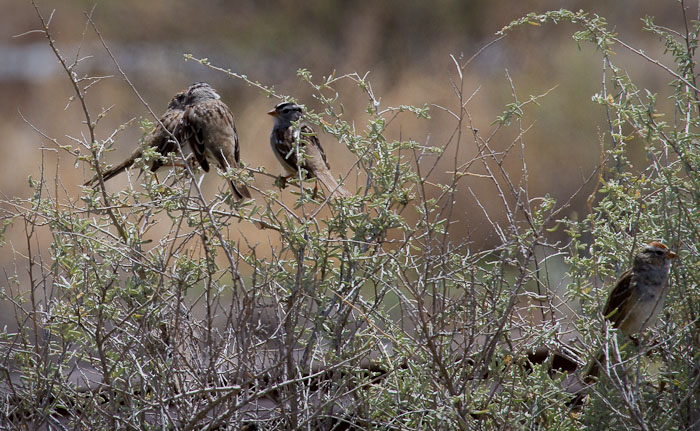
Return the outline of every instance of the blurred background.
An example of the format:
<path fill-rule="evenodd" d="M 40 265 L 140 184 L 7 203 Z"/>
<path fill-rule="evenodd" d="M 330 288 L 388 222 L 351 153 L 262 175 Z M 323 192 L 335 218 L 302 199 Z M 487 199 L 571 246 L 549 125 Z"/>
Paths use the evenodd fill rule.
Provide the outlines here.
<path fill-rule="evenodd" d="M 455 110 L 460 106 L 449 81 L 458 77 L 451 56 L 468 58 L 493 39 L 500 28 L 528 13 L 563 8 L 604 15 L 621 39 L 662 61 L 668 60 L 659 39 L 642 31 L 641 17 L 654 15 L 658 24 L 681 30 L 684 20 L 680 4 L 672 0 L 567 0 L 491 1 L 438 0 L 342 1 L 314 0 L 303 2 L 241 1 L 66 1 L 58 3 L 38 0 L 38 9 L 47 19 L 54 10 L 50 28 L 62 54 L 73 59 L 82 43 L 81 56 L 94 56 L 82 62 L 78 74 L 115 75 L 91 88 L 87 101 L 94 112 L 114 106 L 97 128 L 100 139 L 108 138 L 116 128 L 134 118 L 150 118 L 147 111 L 115 69 L 93 30 L 86 26 L 85 14 L 94 8 L 93 19 L 119 63 L 157 115 L 162 114 L 171 96 L 195 81 L 207 81 L 217 89 L 235 114 L 245 162 L 277 174 L 283 172 L 268 147 L 272 120 L 265 113 L 278 102 L 255 88 L 182 57 L 185 52 L 254 79 L 319 111 L 321 105 L 311 97 L 311 88 L 297 77 L 296 69 L 307 68 L 317 80 L 330 74 L 366 73 L 382 106 L 438 104 Z M 590 45 L 578 46 L 570 36 L 581 28 L 567 24 L 520 28 L 484 51 L 467 69 L 465 94 L 476 93 L 468 106 L 476 127 L 487 137 L 493 121 L 512 100 L 508 71 L 520 100 L 555 89 L 525 114 L 525 124 L 533 126 L 525 138 L 531 196 L 548 194 L 563 200 L 575 191 L 599 160 L 600 146 L 607 129 L 604 109 L 590 101 L 602 83 L 602 57 Z M 0 191 L 5 198 L 30 196 L 27 177 L 37 177 L 43 160 L 48 178 L 58 173 L 68 193 L 77 199 L 81 184 L 93 174 L 84 164 L 76 165 L 63 154 L 59 164 L 53 152 L 39 150 L 53 145 L 37 134 L 21 117 L 64 144 L 86 132 L 80 108 L 76 102 L 65 108 L 73 90 L 41 33 L 22 34 L 41 27 L 31 3 L 2 0 L 3 12 L 0 22 L 0 87 L 4 95 L 0 108 L 1 149 L 0 166 Z M 476 178 L 465 181 L 463 199 L 457 204 L 465 223 L 452 232 L 485 244 L 495 239 L 467 187 L 474 189 L 487 208 L 498 216 L 499 202 L 490 203 L 488 181 Z M 448 114 L 432 107 L 432 120 L 418 120 L 407 114 L 391 126 L 390 135 L 441 147 L 453 132 L 455 124 Z M 617 60 L 637 82 L 662 93 L 671 77 L 630 52 L 618 52 Z M 344 84 L 341 95 L 346 118 L 354 119 L 359 130 L 365 127 L 367 99 L 360 90 Z M 136 120 L 117 136 L 116 150 L 104 156 L 109 163 L 117 163 L 130 154 L 142 133 Z M 346 172 L 354 160 L 349 152 L 327 135 L 321 138 L 335 173 Z M 469 160 L 476 152 L 468 138 L 460 149 L 460 161 Z M 584 192 L 574 203 L 569 215 L 586 211 Z M 510 144 L 515 134 L 504 133 L 494 142 L 502 148 Z M 107 183 L 113 191 L 127 184 L 125 174 Z M 205 181 L 206 188 L 222 187 L 223 181 L 212 174 Z M 272 180 L 261 177 L 258 187 L 272 188 Z M 1 267 L 11 267 L 13 256 L 4 256 Z M 513 157 L 510 167 L 520 172 L 518 157 Z M 250 227 L 250 235 L 271 235 Z M 688 16 L 697 16 L 696 4 Z"/>

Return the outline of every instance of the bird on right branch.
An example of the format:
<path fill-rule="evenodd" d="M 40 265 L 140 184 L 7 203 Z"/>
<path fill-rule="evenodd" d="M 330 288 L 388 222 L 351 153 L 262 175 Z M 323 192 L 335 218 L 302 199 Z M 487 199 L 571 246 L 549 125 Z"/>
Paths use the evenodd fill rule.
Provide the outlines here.
<path fill-rule="evenodd" d="M 270 139 L 271 146 L 274 154 L 289 175 L 282 177 L 284 181 L 298 174 L 299 169 L 302 168 L 306 170 L 308 178 L 317 178 L 329 192 L 335 195 L 345 197 L 351 196 L 350 192 L 336 181 L 332 174 L 324 151 L 316 134 L 309 124 L 302 122 L 296 129 L 293 124 L 302 118 L 303 112 L 300 106 L 290 102 L 282 102 L 267 113 L 274 117 L 274 124 Z M 296 149 L 293 145 L 296 141 L 304 151 L 303 164 L 298 162 Z"/>
<path fill-rule="evenodd" d="M 611 291 L 603 311 L 603 316 L 611 322 L 614 327 L 622 331 L 637 343 L 634 337 L 655 323 L 658 316 L 664 305 L 666 295 L 668 291 L 668 280 L 670 272 L 671 262 L 677 255 L 661 242 L 653 241 L 648 244 L 635 256 L 632 268 L 623 273 Z M 583 374 L 584 381 L 588 383 L 593 381 L 592 377 L 597 377 L 605 358 L 602 349 Z"/>

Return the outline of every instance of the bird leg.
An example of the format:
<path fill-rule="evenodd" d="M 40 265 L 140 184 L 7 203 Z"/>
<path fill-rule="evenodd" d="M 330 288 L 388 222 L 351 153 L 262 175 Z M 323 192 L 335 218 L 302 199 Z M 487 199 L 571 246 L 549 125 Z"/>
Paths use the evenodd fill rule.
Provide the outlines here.
<path fill-rule="evenodd" d="M 188 166 L 193 169 L 195 168 L 197 164 L 196 160 L 191 154 L 187 154 L 181 164 L 180 157 L 177 157 L 178 160 L 176 162 L 175 158 L 168 158 L 168 162 L 163 164 L 162 166 L 168 166 L 176 168 L 180 168 L 184 169 Z"/>
<path fill-rule="evenodd" d="M 317 179 L 314 183 L 314 187 L 311 198 L 313 199 L 311 200 L 315 200 L 317 196 L 318 192 L 318 181 Z"/>

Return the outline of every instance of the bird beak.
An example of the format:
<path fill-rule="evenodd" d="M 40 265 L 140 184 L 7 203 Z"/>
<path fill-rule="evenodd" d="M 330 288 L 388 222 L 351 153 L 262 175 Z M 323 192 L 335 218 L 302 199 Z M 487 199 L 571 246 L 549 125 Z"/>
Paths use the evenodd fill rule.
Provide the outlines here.
<path fill-rule="evenodd" d="M 273 109 L 269 111 L 268 110 L 267 114 L 275 117 L 278 117 L 279 115 L 275 109 Z"/>
<path fill-rule="evenodd" d="M 669 251 L 667 255 L 667 256 L 669 259 L 673 259 L 677 257 L 677 254 L 675 252 Z"/>

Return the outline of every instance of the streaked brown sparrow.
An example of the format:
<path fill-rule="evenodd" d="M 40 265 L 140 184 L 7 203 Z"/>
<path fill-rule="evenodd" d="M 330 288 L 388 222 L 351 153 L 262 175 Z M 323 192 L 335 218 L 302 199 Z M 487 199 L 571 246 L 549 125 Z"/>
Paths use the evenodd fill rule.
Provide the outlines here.
<path fill-rule="evenodd" d="M 663 307 L 667 290 L 667 282 L 670 271 L 671 261 L 677 254 L 669 250 L 667 246 L 659 242 L 653 241 L 648 244 L 635 256 L 632 268 L 624 273 L 616 283 L 611 292 L 604 309 L 603 314 L 615 326 L 630 336 L 637 334 L 654 324 L 659 313 Z"/>
<path fill-rule="evenodd" d="M 293 103 L 283 101 L 267 113 L 274 117 L 274 124 L 270 138 L 271 147 L 276 157 L 288 174 L 285 180 L 298 174 L 300 167 L 306 170 L 308 178 L 317 178 L 331 193 L 346 197 L 352 195 L 343 186 L 338 184 L 330 171 L 330 167 L 323 149 L 317 136 L 309 124 L 302 122 L 296 129 L 293 124 L 301 119 L 303 114 L 301 107 Z M 299 142 L 299 146 L 303 146 L 304 154 L 303 164 L 299 165 L 294 143 Z"/>
<path fill-rule="evenodd" d="M 632 268 L 623 273 L 611 291 L 603 311 L 603 316 L 637 343 L 633 337 L 653 325 L 663 307 L 666 295 L 668 290 L 667 285 L 672 260 L 677 255 L 661 242 L 653 241 L 648 244 L 635 256 Z M 584 374 L 584 380 L 599 373 L 599 364 L 603 364 L 604 356 L 602 351 Z"/>
<path fill-rule="evenodd" d="M 170 101 L 166 110 L 153 130 L 145 139 L 143 145 L 134 150 L 130 156 L 121 163 L 103 172 L 103 180 L 106 181 L 132 166 L 136 159 L 142 157 L 144 148 L 148 146 L 155 147 L 159 154 L 164 157 L 177 149 L 176 142 L 173 138 L 173 136 L 180 140 L 180 129 L 185 107 L 186 89 L 176 94 Z M 163 165 L 163 161 L 160 157 L 151 161 L 150 170 L 154 172 Z M 97 181 L 97 176 L 83 184 L 89 186 Z"/>
<path fill-rule="evenodd" d="M 185 111 L 183 115 L 183 140 L 188 141 L 197 161 L 205 172 L 209 172 L 209 161 L 214 162 L 223 172 L 230 168 L 238 168 L 240 163 L 240 148 L 233 115 L 227 105 L 221 101 L 218 93 L 208 83 L 198 82 L 188 88 L 185 98 Z M 245 185 L 234 181 L 229 181 L 234 195 L 237 199 L 250 198 L 251 194 Z"/>

